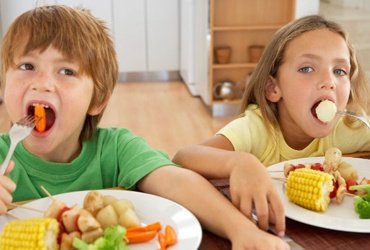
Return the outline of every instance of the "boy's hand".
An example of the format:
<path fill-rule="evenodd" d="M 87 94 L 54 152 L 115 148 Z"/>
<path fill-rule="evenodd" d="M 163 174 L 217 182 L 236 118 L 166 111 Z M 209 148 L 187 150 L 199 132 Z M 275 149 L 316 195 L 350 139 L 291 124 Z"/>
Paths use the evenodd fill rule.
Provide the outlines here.
<path fill-rule="evenodd" d="M 270 223 L 274 223 L 279 236 L 283 236 L 285 229 L 285 217 L 283 205 L 272 181 L 272 180 L 265 167 L 258 159 L 251 155 L 246 156 L 243 157 L 237 161 L 230 174 L 230 189 L 231 199 L 234 205 L 239 208 L 242 213 L 252 220 L 252 213 L 254 209 L 258 218 L 258 225 L 261 229 L 266 230 L 268 229 Z"/>
<path fill-rule="evenodd" d="M 12 197 L 11 193 L 15 190 L 16 186 L 16 184 L 10 179 L 6 176 L 14 167 L 14 162 L 10 161 L 9 165 L 6 171 L 4 176 L 0 176 L 0 214 L 3 214 L 7 212 L 7 205 L 11 203 L 12 201 Z"/>

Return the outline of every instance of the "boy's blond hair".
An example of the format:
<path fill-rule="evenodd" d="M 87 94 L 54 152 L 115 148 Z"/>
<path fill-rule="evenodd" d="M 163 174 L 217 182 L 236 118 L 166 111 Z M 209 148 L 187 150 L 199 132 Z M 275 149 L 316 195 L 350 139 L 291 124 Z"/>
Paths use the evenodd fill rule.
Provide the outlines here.
<path fill-rule="evenodd" d="M 44 51 L 51 45 L 65 56 L 79 63 L 82 73 L 92 78 L 94 85 L 93 94 L 90 107 L 98 106 L 106 102 L 112 93 L 118 77 L 118 66 L 114 46 L 107 27 L 104 22 L 94 17 L 89 11 L 60 5 L 38 7 L 19 16 L 12 24 L 4 37 L 1 49 L 1 67 L 0 76 L 1 82 L 5 83 L 5 75 L 9 67 L 15 67 L 14 62 L 15 57 L 24 55 L 34 50 L 39 50 Z M 103 114 L 103 110 L 99 115 L 93 116 L 87 114 L 84 126 L 80 136 L 80 142 L 91 138 Z"/>
<path fill-rule="evenodd" d="M 351 69 L 349 74 L 351 83 L 351 88 L 349 100 L 347 108 L 354 111 L 369 114 L 370 104 L 369 106 L 370 87 L 366 79 L 365 73 L 361 68 L 355 55 L 355 51 L 348 38 L 347 34 L 339 24 L 328 20 L 318 15 L 311 15 L 296 20 L 286 25 L 276 32 L 266 48 L 257 66 L 250 79 L 245 91 L 243 98 L 243 103 L 241 107 L 242 114 L 249 104 L 256 104 L 260 107 L 263 118 L 272 126 L 267 126 L 270 130 L 274 126 L 278 126 L 278 113 L 276 104 L 267 100 L 265 96 L 265 87 L 268 81 L 269 76 L 276 77 L 279 69 L 283 63 L 286 48 L 292 40 L 306 32 L 319 29 L 327 29 L 340 35 L 346 41 L 350 55 L 350 61 Z M 346 123 L 350 125 L 351 119 L 347 119 Z"/>

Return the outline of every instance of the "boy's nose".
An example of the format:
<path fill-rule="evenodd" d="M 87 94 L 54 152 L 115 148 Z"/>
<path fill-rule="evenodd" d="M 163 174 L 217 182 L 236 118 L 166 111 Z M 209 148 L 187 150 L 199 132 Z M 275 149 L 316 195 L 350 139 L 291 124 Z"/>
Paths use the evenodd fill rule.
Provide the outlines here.
<path fill-rule="evenodd" d="M 47 74 L 40 73 L 38 76 L 39 77 L 34 78 L 31 84 L 32 91 L 33 90 L 43 92 L 49 92 L 53 91 L 54 87 L 52 80 Z"/>

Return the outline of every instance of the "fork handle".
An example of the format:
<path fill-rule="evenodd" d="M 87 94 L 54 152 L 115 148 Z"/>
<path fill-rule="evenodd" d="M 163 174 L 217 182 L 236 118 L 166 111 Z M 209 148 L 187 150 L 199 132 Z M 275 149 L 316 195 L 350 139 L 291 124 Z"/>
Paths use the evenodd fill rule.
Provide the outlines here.
<path fill-rule="evenodd" d="M 0 176 L 4 175 L 5 172 L 8 166 L 15 149 L 16 145 L 15 143 L 11 142 L 10 147 L 5 159 L 2 164 L 0 168 Z"/>

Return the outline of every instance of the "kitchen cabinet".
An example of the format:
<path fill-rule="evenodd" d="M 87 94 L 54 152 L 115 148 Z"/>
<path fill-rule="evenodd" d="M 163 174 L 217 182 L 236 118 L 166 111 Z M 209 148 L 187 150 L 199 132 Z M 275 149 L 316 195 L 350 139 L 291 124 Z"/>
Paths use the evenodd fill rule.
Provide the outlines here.
<path fill-rule="evenodd" d="M 37 1 L 38 5 L 51 4 L 63 4 L 75 7 L 77 6 L 87 8 L 97 17 L 105 21 L 112 34 L 112 36 L 115 46 L 119 63 L 119 69 L 120 73 L 139 72 L 179 71 L 179 0 L 107 0 L 103 1 L 99 0 L 46 0 L 44 1 Z M 0 0 L 0 9 L 1 31 L 4 33 L 15 18 L 19 15 L 37 6 L 34 1 L 12 0 Z"/>
<path fill-rule="evenodd" d="M 179 6 L 178 1 L 170 0 L 157 0 L 153 1 L 147 0 L 113 0 L 113 18 L 115 38 L 115 43 L 119 60 L 120 72 L 144 72 L 167 71 L 177 71 L 179 67 Z"/>

